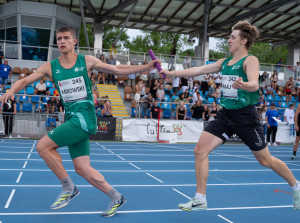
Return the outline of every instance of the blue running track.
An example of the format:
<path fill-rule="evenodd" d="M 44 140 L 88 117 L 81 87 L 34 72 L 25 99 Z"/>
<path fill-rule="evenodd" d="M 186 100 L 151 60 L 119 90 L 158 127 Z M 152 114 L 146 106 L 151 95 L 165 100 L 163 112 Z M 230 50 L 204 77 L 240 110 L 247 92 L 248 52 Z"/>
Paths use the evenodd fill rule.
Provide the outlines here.
<path fill-rule="evenodd" d="M 66 147 L 59 149 L 64 165 L 73 181 L 78 187 L 81 193 L 65 208 L 58 210 L 48 209 L 62 189 L 60 183 L 39 156 L 35 148 L 37 141 L 29 140 L 0 140 L 0 223 L 91 223 L 95 222 L 118 223 L 181 223 L 185 222 L 218 223 L 267 223 L 300 222 L 300 211 L 295 211 L 292 207 L 292 199 L 290 187 L 286 182 L 270 170 L 259 165 L 248 148 L 243 145 L 228 145 L 220 146 L 210 154 L 210 169 L 207 188 L 208 210 L 191 212 L 180 211 L 177 207 L 178 203 L 187 202 L 189 198 L 194 196 L 196 187 L 195 180 L 193 144 L 124 143 L 120 142 L 91 142 L 91 165 L 103 174 L 108 182 L 125 195 L 128 201 L 113 218 L 102 218 L 100 213 L 108 207 L 109 199 L 106 195 L 92 187 L 82 178 L 75 173 L 73 165 Z M 279 146 L 270 148 L 271 154 L 285 162 L 299 180 L 300 178 L 300 158 L 291 161 L 292 146 Z"/>

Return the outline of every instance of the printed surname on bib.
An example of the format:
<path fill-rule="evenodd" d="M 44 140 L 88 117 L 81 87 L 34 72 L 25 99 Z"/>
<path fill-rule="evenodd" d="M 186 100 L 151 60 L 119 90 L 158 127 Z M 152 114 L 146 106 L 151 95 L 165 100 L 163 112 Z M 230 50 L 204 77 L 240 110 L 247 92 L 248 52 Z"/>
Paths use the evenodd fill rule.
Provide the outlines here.
<path fill-rule="evenodd" d="M 83 77 L 76 77 L 78 78 L 73 78 L 61 81 L 58 81 L 59 86 L 61 95 L 64 101 L 66 102 L 70 102 L 79 100 L 84 99 L 87 97 L 87 93 L 85 83 Z"/>
<path fill-rule="evenodd" d="M 239 76 L 237 75 L 223 75 L 222 78 L 222 89 L 223 97 L 236 98 L 238 97 L 237 90 L 232 87 L 232 84 L 237 80 Z"/>

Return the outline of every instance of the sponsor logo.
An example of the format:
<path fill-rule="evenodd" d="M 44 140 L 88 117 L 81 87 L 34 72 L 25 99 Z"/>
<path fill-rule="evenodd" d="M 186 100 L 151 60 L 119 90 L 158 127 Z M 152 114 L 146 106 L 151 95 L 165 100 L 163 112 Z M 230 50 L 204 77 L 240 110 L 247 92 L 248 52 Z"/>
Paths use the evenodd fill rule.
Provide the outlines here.
<path fill-rule="evenodd" d="M 83 71 L 84 69 L 84 67 L 76 67 L 75 70 L 75 72 Z"/>

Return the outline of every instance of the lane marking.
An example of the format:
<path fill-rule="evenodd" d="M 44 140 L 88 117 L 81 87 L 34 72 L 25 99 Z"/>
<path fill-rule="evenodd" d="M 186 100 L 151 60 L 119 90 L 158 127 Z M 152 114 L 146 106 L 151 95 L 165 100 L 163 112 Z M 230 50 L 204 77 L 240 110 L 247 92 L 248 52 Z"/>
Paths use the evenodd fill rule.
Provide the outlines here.
<path fill-rule="evenodd" d="M 217 216 L 230 223 L 235 223 L 226 218 L 221 215 L 217 215 Z"/>
<path fill-rule="evenodd" d="M 148 173 L 146 173 L 147 175 L 153 178 L 161 183 L 165 183 L 159 179 Z"/>
<path fill-rule="evenodd" d="M 16 190 L 17 189 L 13 189 L 8 199 L 4 208 L 8 208 L 10 204 Z"/>
<path fill-rule="evenodd" d="M 27 157 L 27 159 L 29 159 L 31 155 L 31 153 L 29 153 Z"/>
<path fill-rule="evenodd" d="M 19 183 L 23 173 L 24 172 L 20 172 L 20 173 L 16 181 L 16 183 Z"/>
<path fill-rule="evenodd" d="M 29 161 L 25 161 L 24 166 L 23 164 L 23 169 L 25 169 L 28 162 Z"/>
<path fill-rule="evenodd" d="M 274 192 L 276 193 L 280 191 L 281 192 L 286 193 L 292 195 L 294 194 L 278 189 L 275 189 Z"/>
<path fill-rule="evenodd" d="M 84 215 L 91 214 L 100 214 L 103 212 L 97 211 L 93 211 L 89 212 L 35 212 L 13 213 L 7 212 L 9 213 L 0 213 L 0 216 L 14 216 L 39 215 L 77 215 L 86 214 Z M 280 206 L 267 206 L 247 207 L 242 207 L 222 208 L 210 208 L 205 211 L 211 211 L 230 210 L 244 210 L 261 209 L 265 209 L 284 208 L 292 208 L 292 205 L 284 205 Z M 137 213 L 152 213 L 157 212 L 155 213 L 164 212 L 182 212 L 182 210 L 178 209 L 162 209 L 164 210 L 158 209 L 160 210 L 140 210 L 122 211 L 118 211 L 118 214 Z"/>
<path fill-rule="evenodd" d="M 135 165 L 131 163 L 128 163 L 139 170 L 142 169 L 140 168 Z"/>
<path fill-rule="evenodd" d="M 122 157 L 116 154 L 116 156 L 123 160 L 127 160 Z"/>
<path fill-rule="evenodd" d="M 189 199 L 190 201 L 191 199 L 191 198 L 183 193 L 174 188 L 172 188 L 174 191 Z"/>

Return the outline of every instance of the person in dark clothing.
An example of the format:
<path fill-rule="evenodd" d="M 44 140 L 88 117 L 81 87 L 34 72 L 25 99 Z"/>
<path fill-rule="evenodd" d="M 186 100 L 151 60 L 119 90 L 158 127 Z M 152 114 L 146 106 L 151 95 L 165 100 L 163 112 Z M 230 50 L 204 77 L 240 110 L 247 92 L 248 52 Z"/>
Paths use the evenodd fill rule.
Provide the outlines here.
<path fill-rule="evenodd" d="M 157 119 L 158 119 L 159 113 L 161 116 L 161 110 L 159 105 L 158 107 L 158 101 L 156 98 L 154 101 L 154 105 L 151 107 L 150 118 Z"/>
<path fill-rule="evenodd" d="M 181 100 L 180 105 L 177 110 L 176 117 L 177 120 L 184 120 L 186 119 L 187 111 L 186 107 L 184 106 L 184 102 L 182 101 Z"/>
<path fill-rule="evenodd" d="M 204 111 L 204 107 L 202 105 L 202 101 L 198 99 L 194 105 L 193 105 L 191 109 L 192 113 L 192 120 L 194 120 L 198 121 L 202 120 Z"/>
<path fill-rule="evenodd" d="M 6 103 L 2 104 L 1 105 L 0 112 L 2 115 L 5 129 L 5 136 L 9 136 L 12 137 L 13 128 L 13 124 L 14 114 L 16 114 L 16 104 L 14 99 L 8 99 Z M 3 113 L 2 113 L 2 109 L 3 109 Z"/>

